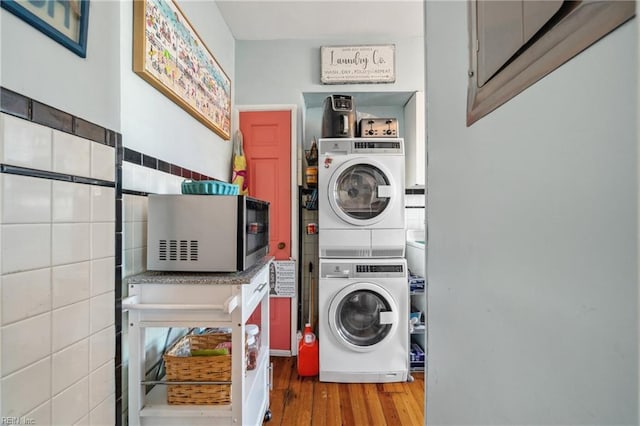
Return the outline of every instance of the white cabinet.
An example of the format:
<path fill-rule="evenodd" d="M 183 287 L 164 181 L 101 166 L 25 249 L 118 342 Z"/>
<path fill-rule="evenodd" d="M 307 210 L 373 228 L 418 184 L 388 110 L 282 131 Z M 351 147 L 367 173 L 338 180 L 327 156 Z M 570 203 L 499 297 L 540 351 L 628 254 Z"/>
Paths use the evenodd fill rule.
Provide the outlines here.
<path fill-rule="evenodd" d="M 166 425 L 245 425 L 261 424 L 265 416 L 270 416 L 269 407 L 270 366 L 269 359 L 269 269 L 271 262 L 270 258 L 244 272 L 228 274 L 187 273 L 165 272 L 148 272 L 128 278 L 129 297 L 123 300 L 123 310 L 129 310 L 129 425 L 161 426 Z M 229 327 L 232 331 L 232 380 L 230 405 L 168 405 L 166 395 L 166 385 L 162 380 L 151 383 L 145 382 L 145 331 L 152 327 Z M 245 323 L 257 306 L 261 306 L 261 344 L 257 365 L 254 370 L 247 370 L 245 359 Z M 149 393 L 144 392 L 149 384 L 155 385 Z"/>

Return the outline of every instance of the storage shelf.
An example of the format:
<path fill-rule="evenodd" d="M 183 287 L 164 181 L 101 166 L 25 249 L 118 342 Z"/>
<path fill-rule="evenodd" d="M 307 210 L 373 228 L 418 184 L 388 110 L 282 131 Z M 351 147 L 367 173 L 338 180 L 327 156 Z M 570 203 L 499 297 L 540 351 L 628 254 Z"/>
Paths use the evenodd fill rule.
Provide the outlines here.
<path fill-rule="evenodd" d="M 232 410 L 232 404 L 218 405 L 171 405 L 167 403 L 167 385 L 157 385 L 146 395 L 145 404 L 139 414 L 140 417 L 230 417 Z"/>

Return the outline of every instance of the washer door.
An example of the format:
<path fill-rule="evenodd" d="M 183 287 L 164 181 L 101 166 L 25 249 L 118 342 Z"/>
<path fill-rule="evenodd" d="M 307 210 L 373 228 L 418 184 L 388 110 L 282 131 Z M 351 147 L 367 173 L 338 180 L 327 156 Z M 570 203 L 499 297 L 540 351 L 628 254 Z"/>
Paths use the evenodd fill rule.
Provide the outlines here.
<path fill-rule="evenodd" d="M 339 166 L 331 176 L 328 191 L 329 202 L 335 214 L 348 223 L 354 225 L 366 226 L 379 222 L 390 212 L 394 199 L 397 195 L 393 178 L 383 165 L 377 162 L 361 158 L 356 158 L 348 161 Z"/>
<path fill-rule="evenodd" d="M 388 291 L 376 284 L 363 282 L 348 285 L 338 292 L 335 297 L 331 300 L 328 313 L 329 327 L 334 336 L 339 343 L 352 350 L 362 352 L 372 351 L 394 335 L 398 322 L 398 311 L 396 303 Z"/>

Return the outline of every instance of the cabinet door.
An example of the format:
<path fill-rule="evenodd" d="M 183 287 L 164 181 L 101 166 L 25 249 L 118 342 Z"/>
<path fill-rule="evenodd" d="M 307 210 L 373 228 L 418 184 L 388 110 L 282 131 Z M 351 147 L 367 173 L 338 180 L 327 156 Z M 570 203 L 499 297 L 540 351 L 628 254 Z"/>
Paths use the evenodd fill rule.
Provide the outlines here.
<path fill-rule="evenodd" d="M 538 30 L 544 26 L 559 9 L 562 6 L 563 0 L 528 0 L 523 2 L 523 43 L 526 43 Z"/>
<path fill-rule="evenodd" d="M 477 62 L 477 68 L 478 86 L 482 86 L 491 78 L 494 73 L 500 69 L 523 44 L 522 0 L 515 1 L 511 0 L 505 1 L 498 0 L 494 1 L 477 1 L 477 37 L 478 41 Z"/>
<path fill-rule="evenodd" d="M 546 24 L 562 5 L 563 0 L 477 0 L 477 34 L 478 44 L 477 48 L 478 86 L 481 87 L 541 28 Z"/>

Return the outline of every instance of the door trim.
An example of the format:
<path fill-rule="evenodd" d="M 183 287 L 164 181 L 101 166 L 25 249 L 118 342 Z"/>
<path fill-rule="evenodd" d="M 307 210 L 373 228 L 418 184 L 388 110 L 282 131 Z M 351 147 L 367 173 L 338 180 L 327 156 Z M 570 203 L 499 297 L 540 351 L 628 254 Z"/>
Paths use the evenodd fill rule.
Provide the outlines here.
<path fill-rule="evenodd" d="M 239 128 L 239 117 L 241 112 L 290 111 L 291 135 L 291 209 L 290 215 L 291 221 L 291 258 L 298 263 L 297 255 L 298 251 L 298 243 L 297 239 L 298 231 L 298 216 L 296 212 L 298 211 L 298 187 L 301 183 L 301 177 L 298 172 L 297 163 L 298 165 L 297 105 L 291 104 L 267 104 L 263 105 L 236 105 L 234 110 L 232 123 L 236 123 L 233 132 Z M 297 342 L 295 330 L 297 322 L 297 293 L 296 296 L 291 298 L 291 354 L 284 354 L 280 351 L 272 354 L 277 356 L 288 355 L 297 356 Z"/>

